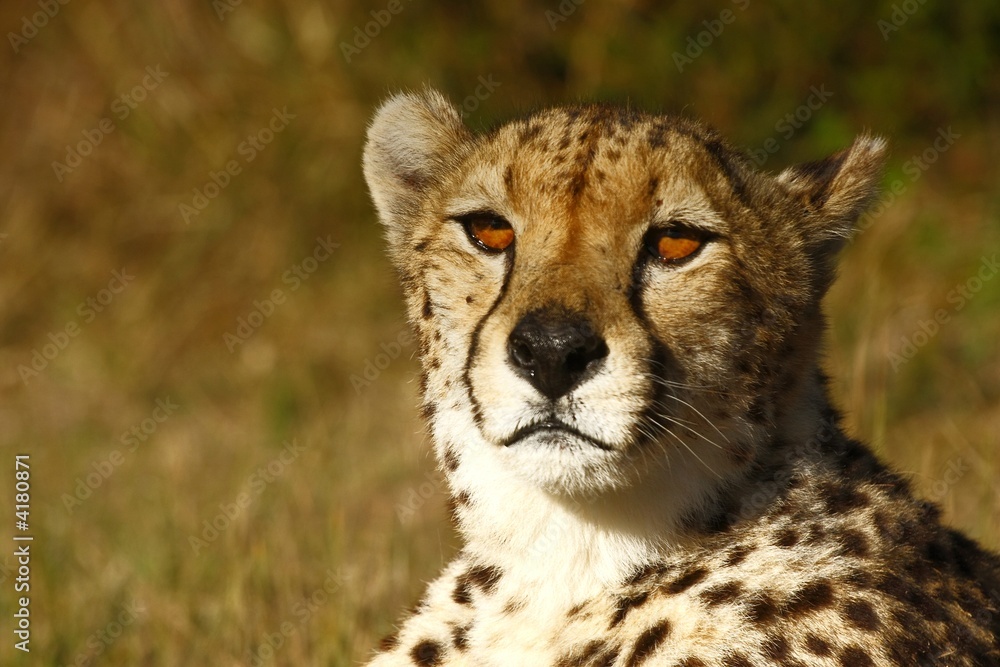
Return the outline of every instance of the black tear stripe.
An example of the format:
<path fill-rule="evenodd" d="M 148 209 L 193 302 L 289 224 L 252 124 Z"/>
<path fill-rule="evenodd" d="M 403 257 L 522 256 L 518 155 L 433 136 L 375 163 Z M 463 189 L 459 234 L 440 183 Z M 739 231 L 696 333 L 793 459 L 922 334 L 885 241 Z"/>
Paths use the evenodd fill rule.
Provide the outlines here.
<path fill-rule="evenodd" d="M 644 247 L 641 245 L 632 269 L 631 282 L 627 296 L 631 308 L 638 319 L 645 324 L 648 320 L 642 300 L 642 293 L 643 279 L 649 262 L 649 258 Z"/>
<path fill-rule="evenodd" d="M 652 358 L 647 361 L 648 375 L 654 378 L 666 379 L 667 369 L 679 367 L 674 356 L 653 332 L 642 299 L 643 277 L 649 263 L 648 258 L 644 257 L 645 250 L 641 249 L 633 267 L 629 298 L 630 305 L 652 347 Z M 633 427 L 631 440 L 641 447 L 656 440 L 652 434 L 663 430 L 663 425 L 658 423 L 657 416 L 663 416 L 667 411 L 666 403 L 668 388 L 665 383 L 653 380 L 652 385 L 645 398 L 645 404 Z"/>
<path fill-rule="evenodd" d="M 662 434 L 669 431 L 669 423 L 664 423 L 664 417 L 670 417 L 672 413 L 667 402 L 671 390 L 665 383 L 668 368 L 677 368 L 676 360 L 668 348 L 654 335 L 644 321 L 643 328 L 652 343 L 652 358 L 648 363 L 649 375 L 662 381 L 651 380 L 652 385 L 647 395 L 646 402 L 633 428 L 633 441 L 641 447 L 656 441 L 654 434 Z"/>
<path fill-rule="evenodd" d="M 462 379 L 472 406 L 474 420 L 481 433 L 483 418 L 481 405 L 476 397 L 472 387 L 470 374 L 472 365 L 478 353 L 481 331 L 486 321 L 495 311 L 505 297 L 514 269 L 516 249 L 513 245 L 505 256 L 505 275 L 498 295 L 488 310 L 479 321 L 474 329 L 468 354 L 464 368 Z"/>

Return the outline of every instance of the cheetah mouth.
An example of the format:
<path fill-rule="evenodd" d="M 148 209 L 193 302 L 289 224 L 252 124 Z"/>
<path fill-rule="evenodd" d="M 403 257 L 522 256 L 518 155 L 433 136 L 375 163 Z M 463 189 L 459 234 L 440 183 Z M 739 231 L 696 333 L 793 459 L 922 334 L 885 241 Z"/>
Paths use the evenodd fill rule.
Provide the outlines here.
<path fill-rule="evenodd" d="M 533 436 L 539 436 L 543 443 L 563 447 L 568 445 L 567 439 L 583 442 L 598 449 L 606 451 L 613 451 L 612 447 L 590 436 L 567 424 L 556 419 L 549 419 L 525 426 L 516 431 L 502 443 L 504 447 L 510 447 L 518 444 Z"/>

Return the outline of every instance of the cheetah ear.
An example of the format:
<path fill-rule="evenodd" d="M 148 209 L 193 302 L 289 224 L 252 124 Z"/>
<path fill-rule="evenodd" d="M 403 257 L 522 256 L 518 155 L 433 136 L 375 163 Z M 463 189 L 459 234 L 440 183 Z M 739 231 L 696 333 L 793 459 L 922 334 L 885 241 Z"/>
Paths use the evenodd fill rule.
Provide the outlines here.
<path fill-rule="evenodd" d="M 844 241 L 851 236 L 855 222 L 876 196 L 888 150 L 887 143 L 882 138 L 865 134 L 857 137 L 851 146 L 825 159 L 789 167 L 778 175 L 777 180 L 794 197 L 798 198 L 807 209 L 807 240 L 822 243 L 838 240 Z"/>
<path fill-rule="evenodd" d="M 790 195 L 801 202 L 807 213 L 797 222 L 803 229 L 804 241 L 817 266 L 820 290 L 825 290 L 832 278 L 836 255 L 851 236 L 858 218 L 877 196 L 889 145 L 882 138 L 866 134 L 857 137 L 851 146 L 823 160 L 801 164 L 787 168 L 778 175 L 777 180 Z"/>
<path fill-rule="evenodd" d="M 420 93 L 401 93 L 390 98 L 378 109 L 368 129 L 363 159 L 364 175 L 381 222 L 389 227 L 390 242 L 393 234 L 392 226 L 402 217 L 415 213 L 425 192 L 446 170 L 455 158 L 458 147 L 470 137 L 456 109 L 438 91 L 428 88 Z"/>

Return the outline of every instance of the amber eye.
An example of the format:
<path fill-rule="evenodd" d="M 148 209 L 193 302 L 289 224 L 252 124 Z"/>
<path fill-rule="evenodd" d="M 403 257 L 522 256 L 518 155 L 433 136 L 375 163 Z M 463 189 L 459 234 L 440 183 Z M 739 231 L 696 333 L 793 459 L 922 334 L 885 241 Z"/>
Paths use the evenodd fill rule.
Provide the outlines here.
<path fill-rule="evenodd" d="M 487 252 L 496 253 L 506 250 L 514 241 L 514 231 L 510 223 L 498 216 L 491 214 L 471 214 L 460 218 L 470 239 L 478 246 Z"/>
<path fill-rule="evenodd" d="M 678 262 L 691 256 L 698 251 L 705 239 L 702 234 L 693 230 L 682 228 L 662 228 L 649 231 L 646 238 L 646 248 L 654 257 L 667 264 Z"/>

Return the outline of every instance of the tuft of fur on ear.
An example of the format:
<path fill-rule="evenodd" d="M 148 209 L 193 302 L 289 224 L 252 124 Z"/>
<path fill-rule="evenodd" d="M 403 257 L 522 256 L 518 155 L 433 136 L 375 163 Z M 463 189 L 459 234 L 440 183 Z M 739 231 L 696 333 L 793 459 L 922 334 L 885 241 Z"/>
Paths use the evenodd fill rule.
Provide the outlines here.
<path fill-rule="evenodd" d="M 781 172 L 776 180 L 793 197 L 801 202 L 806 212 L 800 223 L 803 229 L 804 241 L 819 268 L 819 288 L 824 291 L 832 277 L 836 255 L 851 236 L 858 218 L 873 201 L 877 194 L 888 151 L 887 141 L 879 137 L 865 134 L 858 136 L 850 147 L 823 160 L 792 166 Z"/>
<path fill-rule="evenodd" d="M 401 219 L 415 213 L 427 188 L 441 176 L 455 157 L 461 144 L 469 139 L 470 134 L 463 124 L 457 110 L 438 91 L 428 88 L 420 93 L 404 93 L 395 95 L 381 105 L 369 126 L 363 159 L 364 175 L 381 222 L 386 225 L 390 240 Z"/>

